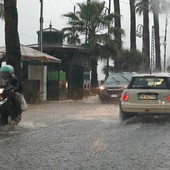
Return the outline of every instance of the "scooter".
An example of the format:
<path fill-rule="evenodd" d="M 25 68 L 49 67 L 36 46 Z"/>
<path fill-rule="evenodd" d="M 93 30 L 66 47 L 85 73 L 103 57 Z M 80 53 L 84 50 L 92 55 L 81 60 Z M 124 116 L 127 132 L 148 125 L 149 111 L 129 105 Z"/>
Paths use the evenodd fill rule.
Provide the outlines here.
<path fill-rule="evenodd" d="M 16 125 L 21 121 L 22 113 L 19 101 L 17 99 L 17 93 L 13 92 L 13 86 L 8 84 L 8 85 L 1 87 L 0 88 L 0 126 L 10 125 L 14 126 Z"/>

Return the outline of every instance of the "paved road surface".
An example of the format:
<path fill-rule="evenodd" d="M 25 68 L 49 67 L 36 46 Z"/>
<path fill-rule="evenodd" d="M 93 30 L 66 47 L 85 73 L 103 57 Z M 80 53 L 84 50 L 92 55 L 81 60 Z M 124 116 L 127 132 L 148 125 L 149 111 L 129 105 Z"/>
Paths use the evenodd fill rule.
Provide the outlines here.
<path fill-rule="evenodd" d="M 107 104 L 101 104 L 96 97 L 93 97 L 82 101 L 54 102 L 34 106 L 30 106 L 29 111 L 24 114 L 21 124 L 14 130 L 10 130 L 6 128 L 0 128 L 0 170 L 83 170 L 164 170 L 170 170 L 170 120 L 154 119 L 150 119 L 134 118 L 123 124 L 119 122 L 118 113 L 118 105 L 113 103 Z"/>

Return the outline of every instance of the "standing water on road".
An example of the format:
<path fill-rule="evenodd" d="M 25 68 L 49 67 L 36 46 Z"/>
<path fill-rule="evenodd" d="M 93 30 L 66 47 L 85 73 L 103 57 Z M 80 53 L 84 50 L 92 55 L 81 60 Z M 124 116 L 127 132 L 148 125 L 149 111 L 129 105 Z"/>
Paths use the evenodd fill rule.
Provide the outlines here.
<path fill-rule="evenodd" d="M 138 169 L 142 170 L 151 169 L 169 169 L 170 161 L 170 152 L 168 151 L 170 148 L 170 122 L 163 120 L 154 119 L 147 121 L 145 119 L 137 118 L 132 119 L 124 123 L 119 123 L 119 109 L 118 105 L 113 103 L 105 104 L 101 104 L 97 97 L 93 97 L 81 101 L 53 102 L 30 106 L 30 109 L 23 116 L 21 124 L 14 129 L 1 128 L 0 131 L 0 159 L 1 169 L 9 169 L 13 166 L 13 169 L 51 169 L 64 170 L 62 169 L 75 170 L 83 169 L 88 170 L 99 170 L 108 169 L 122 170 L 126 169 L 129 170 Z"/>

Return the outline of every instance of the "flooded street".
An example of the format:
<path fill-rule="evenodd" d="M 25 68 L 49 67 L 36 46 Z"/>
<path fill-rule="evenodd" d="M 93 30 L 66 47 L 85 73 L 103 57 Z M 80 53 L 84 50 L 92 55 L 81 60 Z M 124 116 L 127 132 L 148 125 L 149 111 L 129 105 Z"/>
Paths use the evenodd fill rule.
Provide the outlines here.
<path fill-rule="evenodd" d="M 119 123 L 119 109 L 118 104 L 111 103 L 109 104 L 101 104 L 97 97 L 92 97 L 81 101 L 76 101 L 52 102 L 44 104 L 30 106 L 29 110 L 23 115 L 23 119 L 19 126 L 12 130 L 5 128 L 0 128 L 0 169 L 5 170 L 14 170 L 25 169 L 32 170 L 36 169 L 43 170 L 126 170 L 150 170 L 154 169 L 159 170 L 170 170 L 170 121 L 166 120 L 134 118 L 125 123 Z"/>

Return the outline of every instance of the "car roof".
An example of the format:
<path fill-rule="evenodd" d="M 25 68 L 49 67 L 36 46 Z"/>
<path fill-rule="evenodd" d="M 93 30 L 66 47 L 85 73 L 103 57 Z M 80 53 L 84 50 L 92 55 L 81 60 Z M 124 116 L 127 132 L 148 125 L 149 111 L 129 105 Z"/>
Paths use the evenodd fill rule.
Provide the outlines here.
<path fill-rule="evenodd" d="M 150 74 L 136 74 L 131 77 L 170 77 L 170 73 L 154 73 Z"/>
<path fill-rule="evenodd" d="M 116 72 L 111 74 L 108 76 L 117 75 L 130 75 L 128 74 L 132 75 L 136 74 L 136 72 Z"/>

